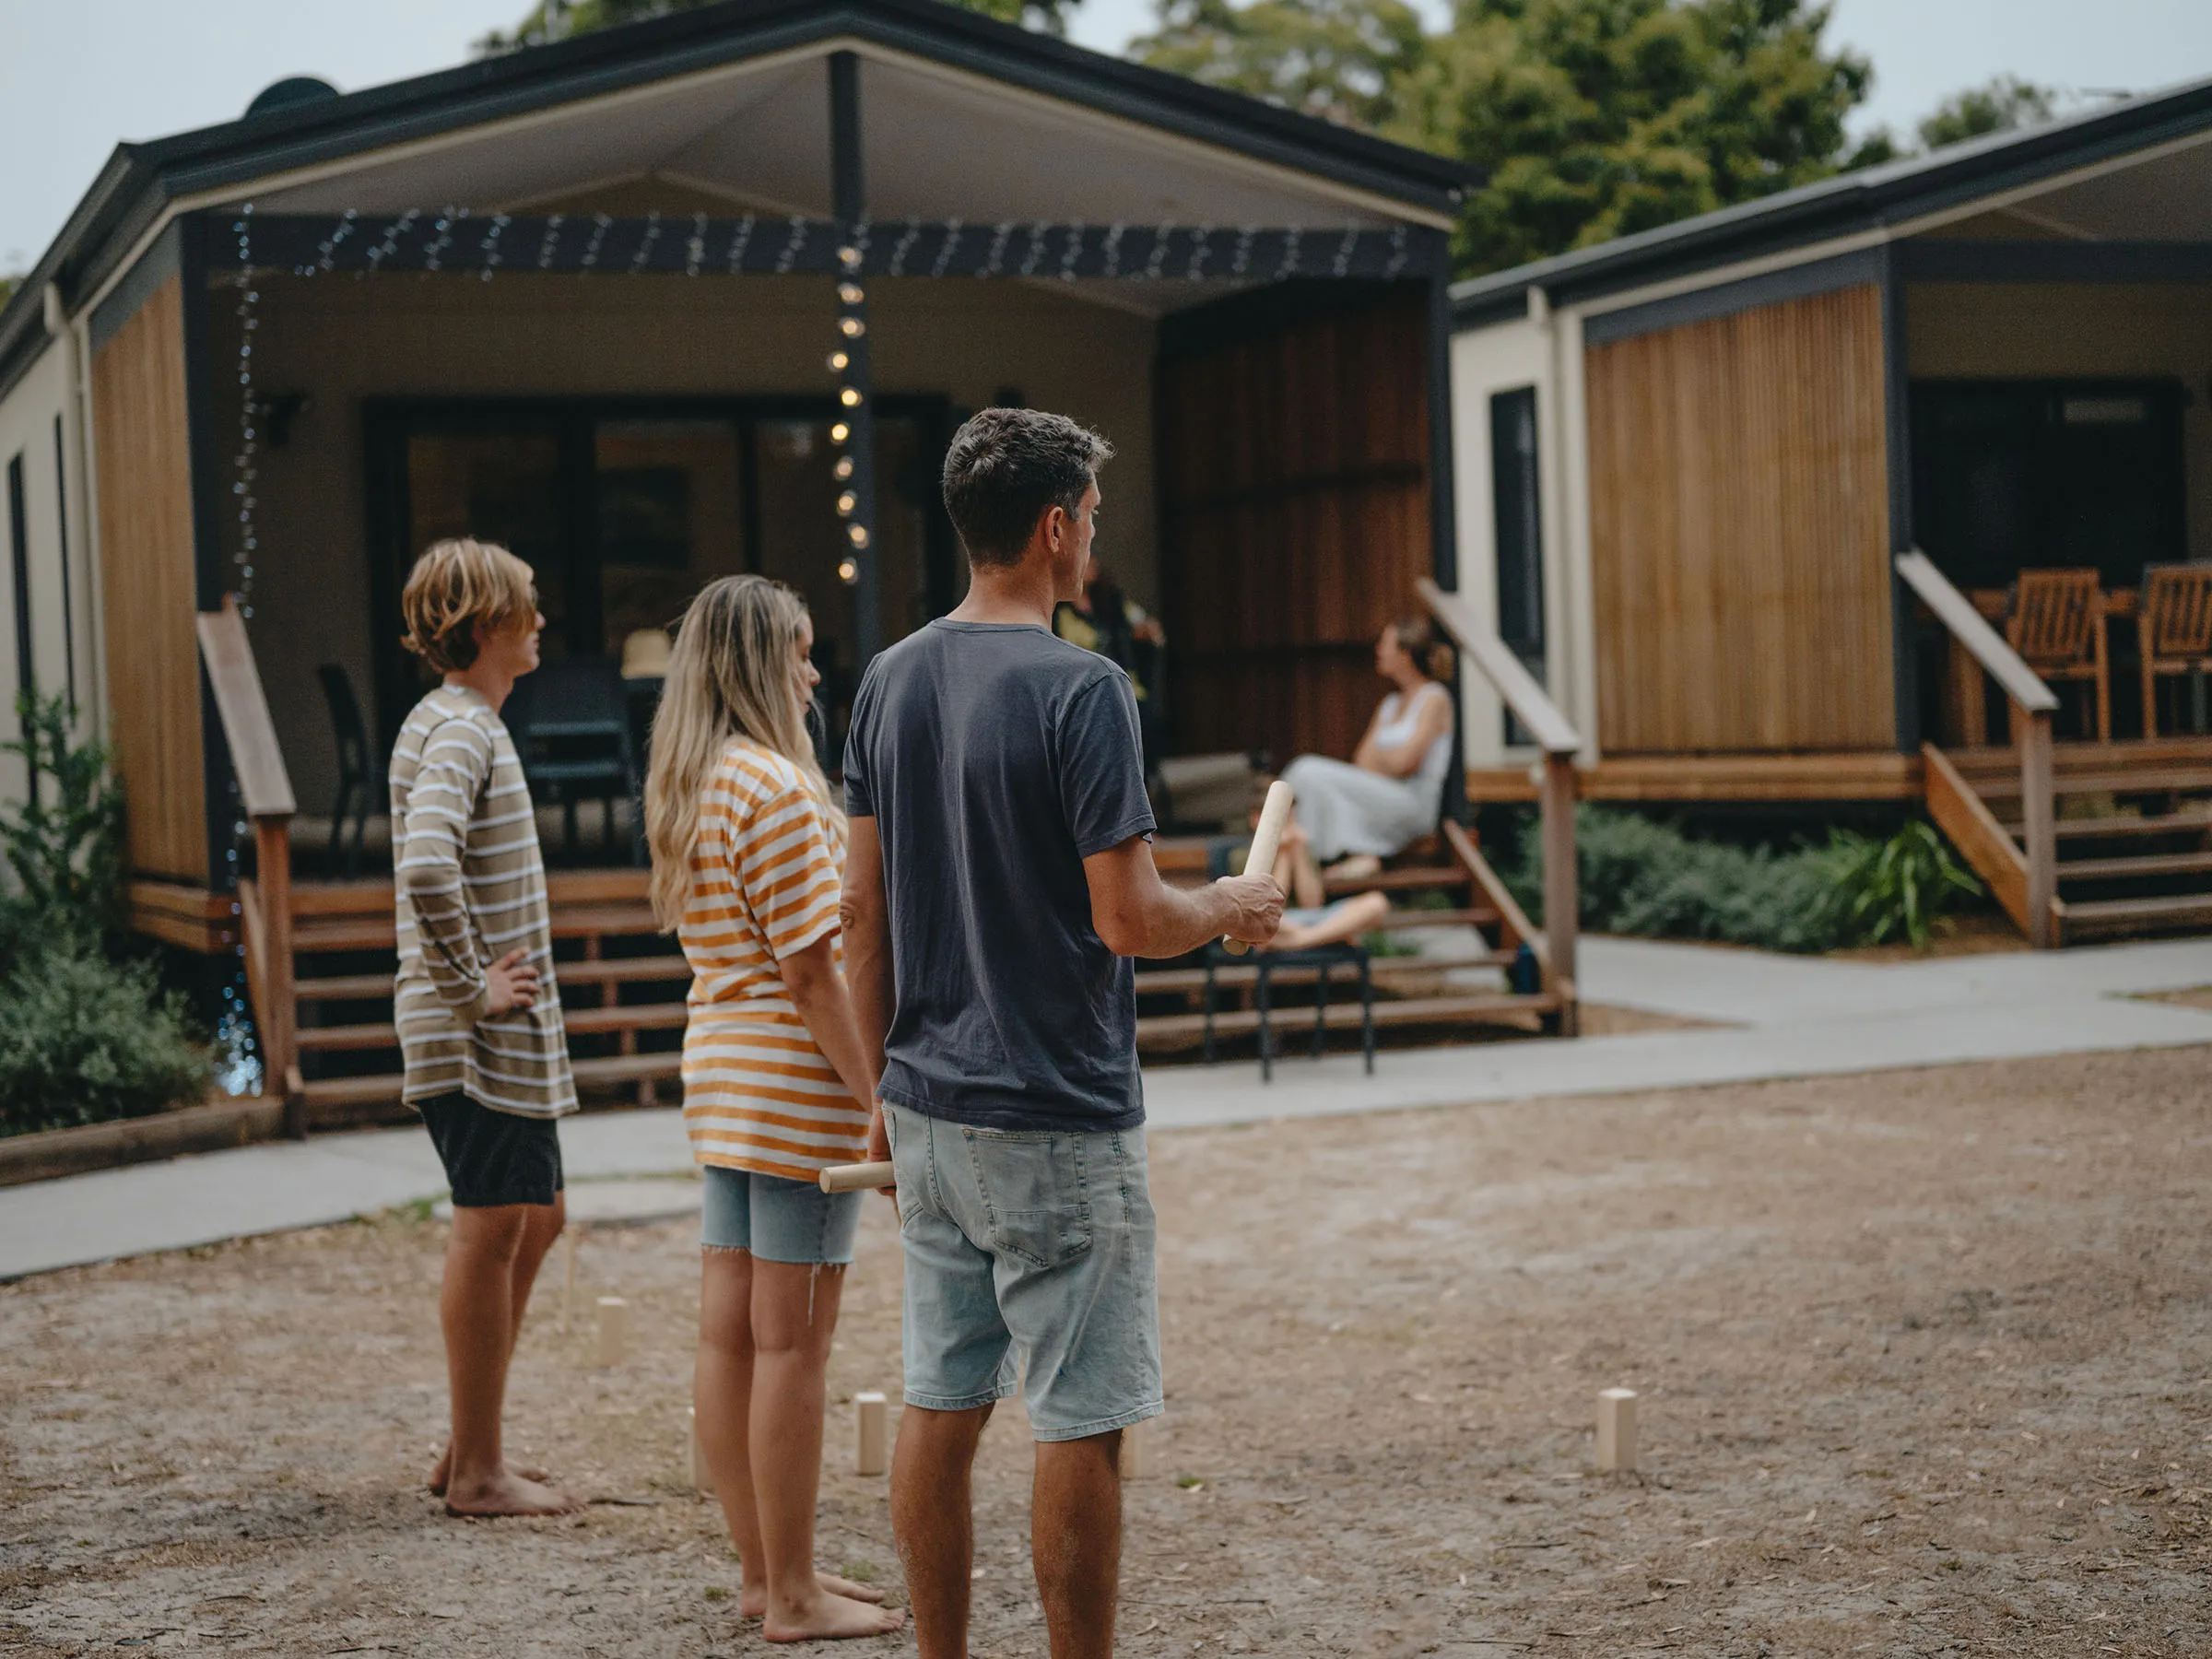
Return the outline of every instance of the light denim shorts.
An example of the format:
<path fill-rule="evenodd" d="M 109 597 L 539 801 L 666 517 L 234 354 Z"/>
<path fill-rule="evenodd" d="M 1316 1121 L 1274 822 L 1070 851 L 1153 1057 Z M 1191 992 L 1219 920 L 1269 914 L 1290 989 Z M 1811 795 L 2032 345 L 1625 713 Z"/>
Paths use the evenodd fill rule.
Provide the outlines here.
<path fill-rule="evenodd" d="M 1014 1394 L 1018 1371 L 1034 1439 L 1046 1441 L 1077 1440 L 1112 1431 L 1161 1414 L 1163 1407 L 1154 1255 L 1156 1233 L 1143 1129 L 1086 1133 L 990 1130 L 942 1121 L 886 1102 L 884 1111 L 893 1152 L 905 1262 L 903 1333 L 904 1399 L 910 1406 L 946 1411 L 971 1409 Z"/>
<path fill-rule="evenodd" d="M 824 1194 L 817 1183 L 717 1166 L 704 1166 L 701 1246 L 711 1250 L 745 1250 L 760 1260 L 794 1265 L 845 1265 L 853 1262 L 855 1235 L 866 1193 Z"/>

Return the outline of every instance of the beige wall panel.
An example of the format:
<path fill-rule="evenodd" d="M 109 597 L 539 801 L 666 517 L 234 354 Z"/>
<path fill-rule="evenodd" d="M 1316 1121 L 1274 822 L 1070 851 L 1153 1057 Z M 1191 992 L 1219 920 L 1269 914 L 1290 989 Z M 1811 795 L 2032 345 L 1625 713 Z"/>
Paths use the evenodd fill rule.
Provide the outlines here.
<path fill-rule="evenodd" d="M 1586 354 L 1599 743 L 1607 754 L 1888 748 L 1894 743 L 1881 332 L 1877 290 L 1863 286 L 1590 347 Z"/>
<path fill-rule="evenodd" d="M 2212 559 L 2212 404 L 2206 396 L 2212 362 L 2212 284 L 1913 284 L 1906 290 L 1909 371 L 1913 378 L 2179 378 L 2190 395 L 2183 418 L 2185 457 L 2187 546 L 2192 559 Z"/>
<path fill-rule="evenodd" d="M 126 802 L 129 857 L 135 871 L 196 881 L 206 878 L 206 839 L 199 672 L 194 632 L 195 592 L 182 312 L 180 279 L 172 276 L 95 355 L 91 375 L 111 733 Z"/>
<path fill-rule="evenodd" d="M 835 340 L 835 300 L 828 279 L 806 277 L 580 277 L 504 275 L 488 283 L 468 276 L 397 274 L 380 277 L 263 278 L 254 358 L 264 393 L 306 392 L 313 401 L 295 420 L 286 447 L 262 455 L 253 641 L 295 787 L 307 812 L 326 811 L 336 776 L 333 741 L 314 669 L 324 661 L 344 664 L 366 702 L 372 684 L 362 401 L 381 397 L 829 394 L 836 384 L 824 361 Z M 983 406 L 1004 387 L 1099 428 L 1118 452 L 1104 474 L 1100 551 L 1135 600 L 1158 606 L 1151 418 L 1152 320 L 1079 300 L 1046 283 L 919 278 L 871 284 L 871 338 L 879 393 L 947 394 L 957 406 Z M 236 348 L 233 292 L 211 295 L 212 360 L 227 364 Z M 217 409 L 221 454 L 238 428 L 234 388 Z"/>

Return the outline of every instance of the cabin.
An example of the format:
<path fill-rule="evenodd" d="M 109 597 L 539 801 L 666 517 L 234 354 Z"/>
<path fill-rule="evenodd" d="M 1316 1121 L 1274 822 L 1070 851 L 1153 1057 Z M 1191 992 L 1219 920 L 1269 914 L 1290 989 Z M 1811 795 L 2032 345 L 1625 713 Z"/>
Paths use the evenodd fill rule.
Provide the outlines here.
<path fill-rule="evenodd" d="M 2204 677 L 2212 647 L 2212 80 L 1861 172 L 1455 286 L 1452 358 L 1462 600 L 1538 678 L 1584 737 L 1577 763 L 1586 796 L 1657 804 L 1922 802 L 2037 943 L 2212 925 L 2211 754 Z M 1477 800 L 1524 796 L 1528 735 L 1478 680 L 1465 693 L 1470 792 Z"/>
<path fill-rule="evenodd" d="M 736 0 L 344 96 L 315 81 L 279 82 L 237 122 L 118 150 L 0 318 L 0 441 L 15 558 L 0 679 L 67 700 L 112 747 L 126 795 L 133 926 L 238 971 L 273 1077 L 324 1121 L 392 1098 L 389 877 L 376 878 L 382 752 L 422 683 L 398 642 L 396 593 L 415 553 L 453 533 L 500 539 L 533 564 L 547 624 L 545 666 L 517 691 L 558 743 L 534 772 L 566 810 L 548 832 L 564 989 L 587 1083 L 651 1086 L 672 1073 L 683 971 L 642 911 L 633 794 L 667 626 L 713 576 L 760 571 L 797 586 L 813 608 L 832 751 L 857 677 L 874 653 L 958 602 L 965 576 L 935 484 L 945 443 L 969 411 L 1002 402 L 1065 410 L 1111 439 L 1099 555 L 1126 596 L 1165 624 L 1166 664 L 1147 695 L 1166 753 L 1349 751 L 1377 696 L 1371 648 L 1383 624 L 1456 587 L 1447 238 L 1470 173 L 1451 162 L 924 0 Z M 1445 873 L 1507 960 L 1524 940 L 1462 865 Z M 1556 1016 L 1570 999 L 1552 971 L 1514 1010 Z"/>

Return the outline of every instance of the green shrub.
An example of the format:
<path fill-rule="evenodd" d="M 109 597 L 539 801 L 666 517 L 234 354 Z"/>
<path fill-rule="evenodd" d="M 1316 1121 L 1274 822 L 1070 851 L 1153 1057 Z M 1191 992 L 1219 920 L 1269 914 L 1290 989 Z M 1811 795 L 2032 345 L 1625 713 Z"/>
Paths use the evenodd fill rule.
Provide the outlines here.
<path fill-rule="evenodd" d="M 34 786 L 23 806 L 0 813 L 0 853 L 12 881 L 0 889 L 0 1135 L 150 1114 L 205 1093 L 213 1062 L 194 1035 L 182 997 L 162 992 L 152 965 L 112 958 L 105 949 L 117 914 L 121 889 L 122 800 L 102 744 L 74 744 L 65 702 L 23 697 L 17 703 L 21 739 L 1 747 L 25 759 Z"/>
<path fill-rule="evenodd" d="M 14 878 L 13 889 L 0 896 L 0 971 L 6 971 L 25 950 L 41 950 L 60 942 L 85 948 L 96 947 L 115 919 L 122 888 L 123 795 L 109 769 L 109 751 L 102 743 L 74 743 L 65 699 L 41 700 L 26 693 L 15 701 L 20 738 L 0 747 L 23 759 L 35 786 L 21 806 L 0 813 L 0 850 Z"/>
<path fill-rule="evenodd" d="M 1593 931 L 1637 936 L 1703 939 L 1789 952 L 1818 952 L 1904 936 L 1922 946 L 1936 915 L 1981 889 L 1952 860 L 1931 826 L 1915 822 L 1888 841 L 1837 831 L 1827 847 L 1783 850 L 1744 847 L 1690 837 L 1675 826 L 1630 812 L 1583 806 L 1576 816 L 1581 924 Z M 1500 873 L 1532 915 L 1541 912 L 1541 866 L 1538 837 L 1524 832 L 1518 853 Z"/>
<path fill-rule="evenodd" d="M 29 955 L 0 984 L 0 1134 L 12 1134 L 151 1114 L 205 1093 L 212 1075 L 212 1060 L 194 1041 L 182 996 L 161 992 L 150 964 L 113 961 L 98 952 L 60 945 Z"/>
<path fill-rule="evenodd" d="M 1883 944 L 1900 936 L 1916 949 L 1924 947 L 1943 912 L 1983 893 L 1982 884 L 1957 861 L 1932 824 L 1915 819 L 1886 841 L 1849 831 L 1836 831 L 1818 855 L 1825 866 L 1832 917 L 1839 930 L 1865 944 Z"/>

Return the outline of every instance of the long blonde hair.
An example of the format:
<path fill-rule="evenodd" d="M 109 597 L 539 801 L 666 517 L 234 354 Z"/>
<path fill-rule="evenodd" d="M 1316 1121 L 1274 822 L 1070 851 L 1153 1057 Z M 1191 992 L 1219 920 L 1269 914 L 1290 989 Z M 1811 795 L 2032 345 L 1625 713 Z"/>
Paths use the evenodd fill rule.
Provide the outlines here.
<path fill-rule="evenodd" d="M 691 864 L 704 786 L 734 739 L 746 737 L 790 760 L 818 796 L 840 840 L 844 823 L 814 752 L 794 681 L 794 653 L 809 613 L 798 593 L 781 582 L 756 574 L 716 579 L 697 595 L 679 624 L 652 732 L 644 802 L 646 829 L 652 857 L 651 902 L 662 927 L 674 931 L 681 920 L 691 888 Z"/>

